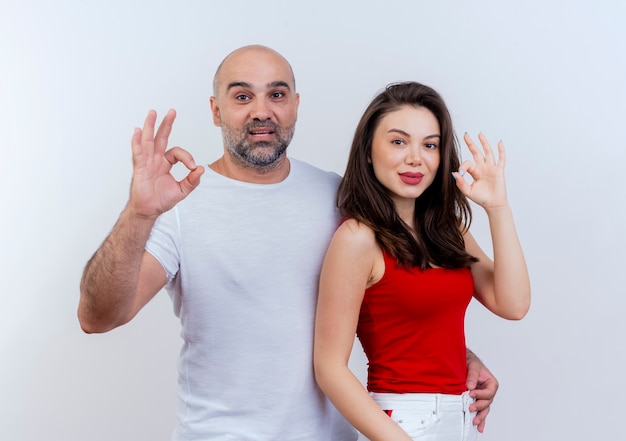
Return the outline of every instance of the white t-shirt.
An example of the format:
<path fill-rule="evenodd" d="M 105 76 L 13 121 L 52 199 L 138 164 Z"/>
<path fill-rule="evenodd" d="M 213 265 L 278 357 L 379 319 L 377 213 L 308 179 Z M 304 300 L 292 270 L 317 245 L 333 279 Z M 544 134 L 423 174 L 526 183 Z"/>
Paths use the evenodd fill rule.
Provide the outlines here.
<path fill-rule="evenodd" d="M 356 440 L 356 433 L 324 396 L 315 383 L 312 364 L 312 346 L 319 273 L 326 248 L 339 222 L 339 216 L 334 203 L 339 176 L 290 158 L 290 175 L 280 183 L 267 185 L 251 184 L 227 178 L 208 169 L 199 187 L 174 208 L 159 217 L 145 248 L 162 263 L 168 278 L 167 289 L 172 299 L 175 313 L 181 320 L 183 344 L 178 365 L 178 421 L 173 440 L 336 441 Z"/>

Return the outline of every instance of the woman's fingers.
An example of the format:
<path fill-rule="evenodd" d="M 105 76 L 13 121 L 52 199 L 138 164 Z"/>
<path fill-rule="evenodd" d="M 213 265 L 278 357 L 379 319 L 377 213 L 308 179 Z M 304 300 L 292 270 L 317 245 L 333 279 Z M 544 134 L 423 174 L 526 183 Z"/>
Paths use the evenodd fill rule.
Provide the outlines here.
<path fill-rule="evenodd" d="M 478 136 L 479 140 L 481 143 L 483 150 L 483 155 L 485 162 L 490 163 L 495 163 L 495 159 L 492 148 L 491 147 L 487 139 L 481 131 Z"/>

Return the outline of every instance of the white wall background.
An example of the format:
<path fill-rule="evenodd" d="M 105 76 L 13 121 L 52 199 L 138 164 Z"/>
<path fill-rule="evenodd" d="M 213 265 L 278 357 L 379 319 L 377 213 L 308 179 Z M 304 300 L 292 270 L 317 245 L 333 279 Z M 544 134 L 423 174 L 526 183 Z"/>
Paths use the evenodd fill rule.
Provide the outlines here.
<path fill-rule="evenodd" d="M 83 335 L 75 316 L 81 268 L 107 234 L 126 200 L 131 172 L 129 141 L 134 127 L 141 125 L 148 109 L 176 108 L 179 114 L 171 140 L 191 151 L 202 164 L 221 154 L 221 134 L 211 123 L 208 101 L 211 79 L 219 61 L 234 48 L 251 43 L 267 44 L 283 53 L 293 64 L 301 97 L 300 119 L 290 154 L 341 174 L 355 125 L 366 104 L 387 82 L 416 79 L 438 89 L 450 105 L 458 134 L 484 132 L 495 142 L 502 137 L 508 152 L 508 188 L 531 273 L 534 299 L 531 311 L 523 322 L 505 322 L 472 305 L 468 313 L 468 343 L 497 375 L 502 383 L 482 440 L 546 440 L 620 439 L 623 435 L 626 314 L 624 204 L 626 89 L 626 5 L 619 0 L 441 1 L 241 1 L 70 1 L 0 0 L 0 440 L 168 440 L 174 421 L 175 364 L 179 346 L 178 327 L 167 296 L 161 293 L 131 324 L 104 335 Z M 483 217 L 477 212 L 473 231 L 487 249 L 490 241 Z"/>

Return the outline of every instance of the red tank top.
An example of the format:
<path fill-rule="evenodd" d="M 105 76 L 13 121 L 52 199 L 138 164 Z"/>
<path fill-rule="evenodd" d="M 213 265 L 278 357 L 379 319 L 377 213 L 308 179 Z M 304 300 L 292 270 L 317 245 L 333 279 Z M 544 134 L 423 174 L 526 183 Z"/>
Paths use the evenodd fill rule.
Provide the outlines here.
<path fill-rule="evenodd" d="M 368 391 L 383 393 L 433 393 L 462 394 L 466 389 L 466 350 L 464 330 L 464 316 L 474 290 L 472 275 L 469 268 L 455 269 L 434 268 L 423 270 L 416 268 L 408 270 L 404 267 L 398 267 L 396 259 L 384 252 L 385 272 L 380 281 L 365 291 L 357 329 L 357 333 L 368 360 Z"/>

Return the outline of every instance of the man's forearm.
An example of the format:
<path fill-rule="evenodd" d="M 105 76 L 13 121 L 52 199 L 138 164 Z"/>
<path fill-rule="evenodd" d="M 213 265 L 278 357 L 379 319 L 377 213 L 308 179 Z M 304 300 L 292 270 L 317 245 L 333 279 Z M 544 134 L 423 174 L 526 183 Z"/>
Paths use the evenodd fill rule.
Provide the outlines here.
<path fill-rule="evenodd" d="M 110 234 L 86 265 L 80 285 L 80 301 L 78 311 L 78 315 L 81 326 L 85 332 L 105 332 L 127 322 L 131 318 L 134 311 L 135 299 L 139 274 L 145 245 L 154 223 L 154 219 L 135 216 L 127 207 L 121 214 Z"/>

